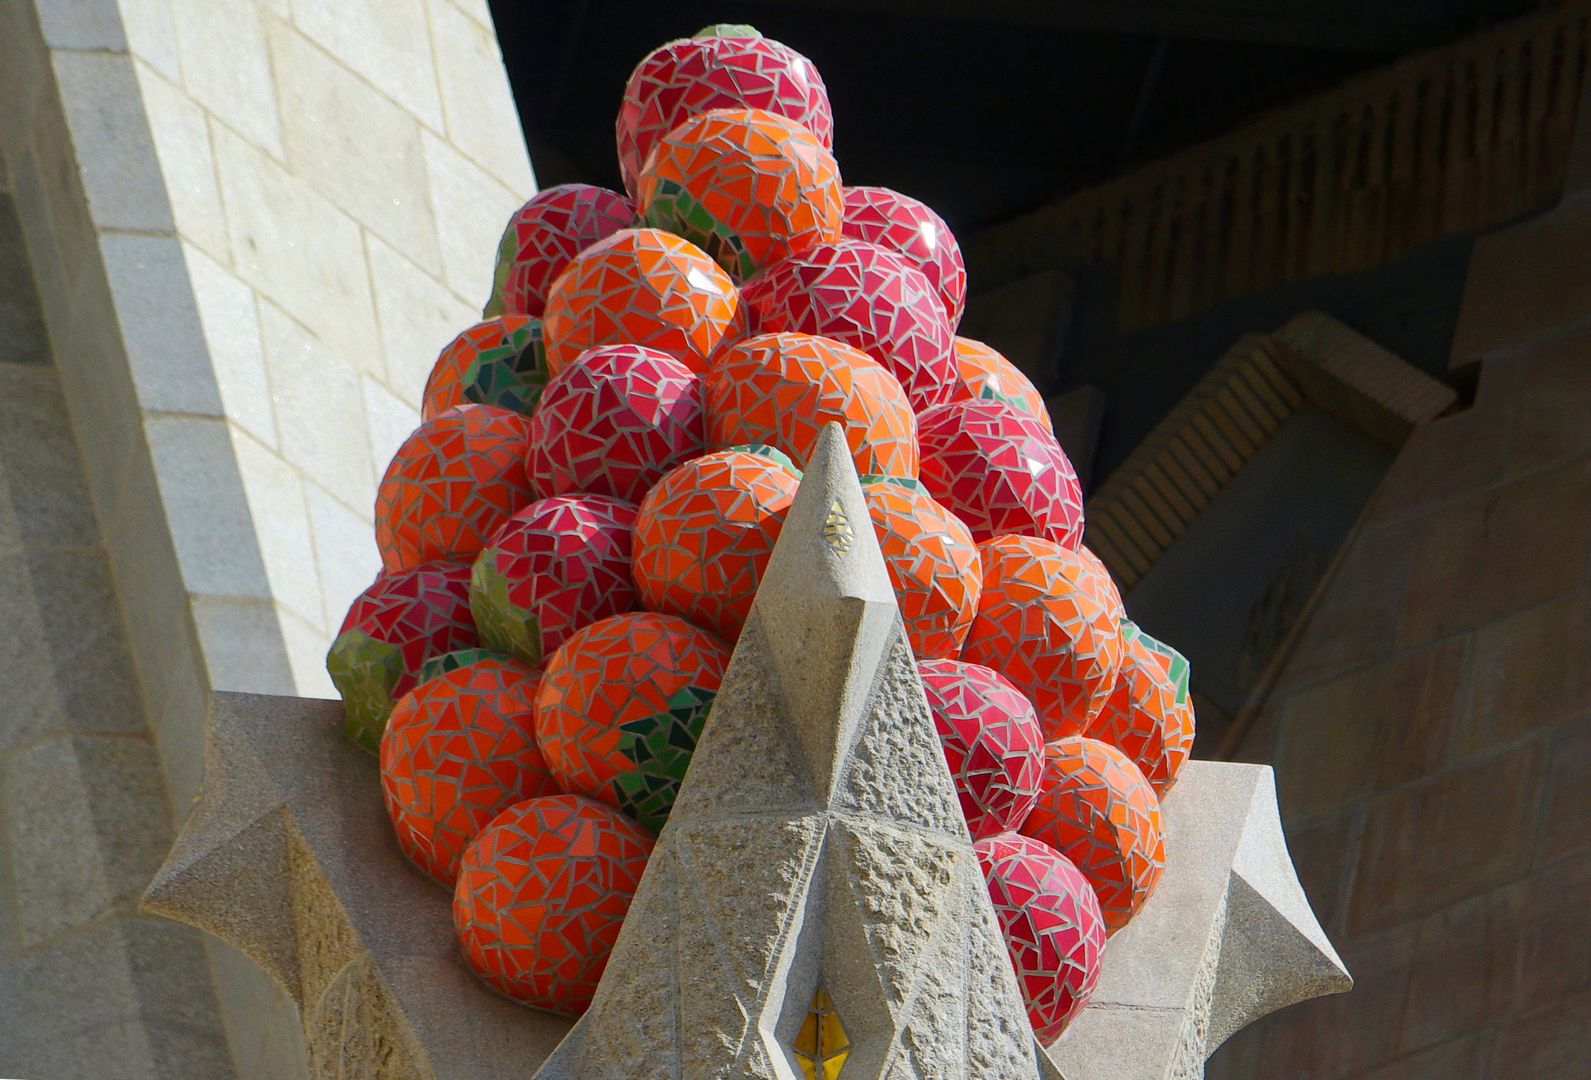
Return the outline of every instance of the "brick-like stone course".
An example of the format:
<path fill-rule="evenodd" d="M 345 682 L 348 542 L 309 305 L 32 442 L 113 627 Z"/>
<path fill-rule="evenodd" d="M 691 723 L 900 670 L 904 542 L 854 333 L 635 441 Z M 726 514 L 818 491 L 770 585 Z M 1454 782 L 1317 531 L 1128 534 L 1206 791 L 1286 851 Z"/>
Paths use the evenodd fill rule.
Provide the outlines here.
<path fill-rule="evenodd" d="M 1236 756 L 1275 762 L 1291 850 L 1312 901 L 1357 979 L 1353 993 L 1289 1009 L 1237 1035 L 1208 1064 L 1211 1078 L 1297 1076 L 1392 1080 L 1588 1075 L 1591 1064 L 1591 830 L 1584 807 L 1591 769 L 1591 414 L 1591 311 L 1577 286 L 1543 284 L 1568 255 L 1531 256 L 1534 244 L 1559 245 L 1589 211 L 1572 206 L 1529 224 L 1477 257 L 1455 357 L 1485 355 L 1473 407 L 1418 429 L 1399 454 Z M 1519 279 L 1501 292 L 1485 287 L 1504 267 Z"/>
<path fill-rule="evenodd" d="M 171 818 L 185 814 L 201 781 L 204 711 L 212 688 L 331 695 L 321 659 L 348 603 L 379 567 L 369 529 L 375 485 L 388 456 L 417 419 L 418 396 L 435 353 L 480 311 L 502 222 L 535 187 L 486 4 L 471 0 L 16 0 L 0 4 L 0 170 L 20 213 L 1 227 L 0 274 L 0 363 L 42 363 L 51 344 L 75 439 L 104 548 L 74 580 L 117 594 L 126 643 L 94 654 L 133 664 L 138 674 L 88 697 L 87 677 L 28 699 L 35 706 L 0 730 L 0 754 L 49 732 L 72 731 L 74 752 L 111 736 L 84 728 L 81 715 L 132 717 L 143 706 Z M 290 1077 L 303 1069 L 295 1016 L 265 975 L 208 944 L 241 1075 Z M 12 486 L 10 507 L 0 498 L 0 538 L 20 529 L 32 538 L 79 525 L 67 500 Z M 76 1036 L 83 1049 L 125 1041 L 128 1076 L 168 1062 L 152 1037 L 95 1012 Z M 36 553 L 13 554 L 0 539 L 0 574 L 24 607 L 39 600 L 24 585 L 60 585 Z M 73 654 L 43 633 L 0 646 L 0 657 L 59 672 Z M 60 471 L 29 449 L 18 460 L 48 487 Z M 169 1066 L 160 1075 L 223 1075 L 225 1068 Z M 43 598 L 71 615 L 78 592 Z M 22 1056 L 16 1070 L 6 1075 L 50 1074 Z"/>

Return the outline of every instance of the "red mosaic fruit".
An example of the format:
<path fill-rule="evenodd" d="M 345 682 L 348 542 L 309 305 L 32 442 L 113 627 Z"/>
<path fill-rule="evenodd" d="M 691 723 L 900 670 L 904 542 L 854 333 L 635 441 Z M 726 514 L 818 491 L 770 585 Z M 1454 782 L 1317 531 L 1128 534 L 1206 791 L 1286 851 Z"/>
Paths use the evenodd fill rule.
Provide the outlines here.
<path fill-rule="evenodd" d="M 643 168 L 636 199 L 645 222 L 683 237 L 710 254 L 735 280 L 744 280 L 776 260 L 840 238 L 843 198 L 837 162 L 823 143 L 797 122 L 756 108 L 726 108 L 697 114 L 666 134 L 654 148 Z"/>
<path fill-rule="evenodd" d="M 520 1003 L 571 1015 L 581 1014 L 589 1005 L 652 851 L 653 840 L 643 829 L 611 807 L 577 795 L 547 795 L 528 799 L 507 809 L 485 827 L 463 853 L 453 901 L 454 932 L 469 966 L 492 990 Z"/>
<path fill-rule="evenodd" d="M 380 576 L 354 600 L 327 655 L 327 671 L 343 700 L 347 733 L 368 750 L 375 752 L 394 702 L 416 684 L 418 671 L 430 659 L 478 644 L 469 606 L 470 566 L 465 563 L 435 562 Z"/>
<path fill-rule="evenodd" d="M 1076 553 L 1050 541 L 1007 534 L 979 545 L 983 571 L 983 589 L 979 607 L 963 649 L 963 659 L 998 669 L 1030 699 L 1036 709 L 1047 740 L 1078 734 L 1088 728 L 1115 684 L 1121 666 L 1122 646 L 1119 620 L 1109 605 L 1106 582 Z"/>
<path fill-rule="evenodd" d="M 1094 887 L 1109 933 L 1115 933 L 1137 913 L 1160 879 L 1165 860 L 1160 802 L 1152 787 L 1128 756 L 1106 743 L 1079 735 L 1047 743 L 1045 770 L 1039 798 L 1021 831 L 1047 844 L 1071 860 Z"/>
<path fill-rule="evenodd" d="M 471 575 L 470 605 L 482 642 L 491 647 L 512 653 L 533 666 L 539 664 L 572 633 L 602 618 L 632 610 L 636 600 L 630 573 L 631 548 L 636 509 L 633 504 L 599 495 L 556 496 L 534 502 L 509 519 L 475 561 Z"/>
<path fill-rule="evenodd" d="M 953 355 L 957 371 L 955 399 L 986 399 L 1005 403 L 1037 419 L 1046 430 L 1054 430 L 1042 396 L 1030 380 L 1007 358 L 989 345 L 967 337 L 957 336 L 953 340 Z"/>
<path fill-rule="evenodd" d="M 673 465 L 703 453 L 703 394 L 701 377 L 665 352 L 632 343 L 597 347 L 581 353 L 549 383 L 531 423 L 528 468 L 534 484 L 542 494 L 555 495 L 586 492 L 637 502 Z"/>
<path fill-rule="evenodd" d="M 422 397 L 421 417 L 428 422 L 449 409 L 464 404 L 489 404 L 529 416 L 548 378 L 539 319 L 522 316 L 505 316 L 485 320 L 462 332 L 443 349 L 428 378 Z"/>
<path fill-rule="evenodd" d="M 943 219 L 924 203 L 888 188 L 858 186 L 845 188 L 842 233 L 847 238 L 867 242 L 893 252 L 923 273 L 939 298 L 951 329 L 960 323 L 966 303 L 967 274 L 959 245 Z"/>
<path fill-rule="evenodd" d="M 748 338 L 724 351 L 705 380 L 709 443 L 717 448 L 744 443 L 777 446 L 803 468 L 824 426 L 831 421 L 842 424 L 858 474 L 915 478 L 919 469 L 915 418 L 897 379 L 867 354 L 831 339 L 796 333 L 777 333 Z"/>
<path fill-rule="evenodd" d="M 920 660 L 919 670 L 935 724 L 971 835 L 976 839 L 1022 827 L 1038 796 L 1044 767 L 1044 744 L 1039 722 L 1031 704 L 1007 679 L 988 667 L 952 659 Z"/>
<path fill-rule="evenodd" d="M 558 788 L 537 747 L 534 732 L 534 702 L 538 673 L 518 661 L 481 659 L 419 684 L 396 703 L 381 741 L 380 755 L 383 798 L 401 850 L 419 869 L 448 888 L 453 888 L 464 848 L 486 824 L 511 805 L 534 796 L 557 794 Z"/>
<path fill-rule="evenodd" d="M 1097 984 L 1107 931 L 1098 899 L 1088 881 L 1067 858 L 1041 842 L 1014 832 L 1005 832 L 974 843 L 1035 1035 L 1043 1045 L 1052 1044 L 1087 1004 Z"/>
<path fill-rule="evenodd" d="M 647 55 L 634 70 L 627 83 L 616 123 L 616 136 L 621 174 L 626 190 L 636 193 L 642 169 L 658 140 L 695 115 L 719 108 L 756 108 L 795 121 L 811 132 L 825 149 L 833 149 L 833 119 L 824 84 L 815 66 L 798 52 L 772 39 L 735 34 L 708 33 L 665 44 Z"/>
<path fill-rule="evenodd" d="M 498 245 L 492 307 L 504 314 L 542 317 L 550 285 L 573 258 L 586 248 L 635 223 L 637 213 L 633 203 L 619 193 L 581 182 L 548 187 L 531 198 L 511 216 Z"/>
<path fill-rule="evenodd" d="M 1084 518 L 1080 484 L 1070 462 L 1046 424 L 1000 401 L 963 399 L 919 413 L 918 436 L 922 458 L 920 478 L 933 495 L 962 518 L 980 542 L 1006 533 L 1043 537 L 1072 549 L 1082 541 Z"/>
<path fill-rule="evenodd" d="M 958 656 L 977 610 L 982 587 L 982 571 L 979 551 L 965 525 L 920 488 L 881 479 L 864 484 L 864 494 L 914 655 L 923 660 Z"/>
<path fill-rule="evenodd" d="M 719 347 L 745 335 L 745 316 L 735 284 L 707 254 L 687 241 L 657 228 L 624 229 L 581 252 L 554 282 L 549 293 L 543 323 L 549 369 L 555 376 L 584 350 L 601 345 L 637 344 L 659 349 L 695 372 L 704 372 Z"/>
<path fill-rule="evenodd" d="M 817 245 L 807 252 L 779 261 L 745 284 L 743 294 L 754 332 L 800 332 L 828 337 L 858 348 L 885 366 L 900 382 L 915 412 L 949 400 L 954 388 L 955 369 L 951 349 L 952 333 L 942 305 L 928 279 L 898 256 L 874 245 L 850 239 Z"/>
<path fill-rule="evenodd" d="M 1111 744 L 1132 759 L 1159 795 L 1168 790 L 1191 752 L 1195 734 L 1194 710 L 1189 691 L 1189 665 L 1179 652 L 1145 634 L 1129 620 L 1121 625 L 1124 650 L 1120 677 L 1086 734 Z"/>
<path fill-rule="evenodd" d="M 661 829 L 668 816 L 730 656 L 730 649 L 715 636 L 677 617 L 639 611 L 602 620 L 574 633 L 549 659 L 536 699 L 535 730 L 548 766 L 565 789 L 615 805 L 654 833 Z"/>
<path fill-rule="evenodd" d="M 524 464 L 529 448 L 529 420 L 516 413 L 489 405 L 463 405 L 420 425 L 404 442 L 389 465 L 378 490 L 375 508 L 375 535 L 385 569 L 390 572 L 438 559 L 472 560 L 506 520 L 534 497 Z"/>
<path fill-rule="evenodd" d="M 684 617 L 732 642 L 737 639 L 799 481 L 796 473 L 761 453 L 728 450 L 712 453 L 677 466 L 654 487 L 640 506 L 634 536 L 633 576 L 643 607 Z"/>

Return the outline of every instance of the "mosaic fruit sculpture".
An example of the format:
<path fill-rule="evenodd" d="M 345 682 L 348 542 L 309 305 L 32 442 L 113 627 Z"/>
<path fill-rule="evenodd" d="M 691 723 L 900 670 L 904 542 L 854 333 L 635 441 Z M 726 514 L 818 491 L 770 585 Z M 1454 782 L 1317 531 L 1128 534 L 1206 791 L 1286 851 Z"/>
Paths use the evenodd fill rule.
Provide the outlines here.
<path fill-rule="evenodd" d="M 487 823 L 515 802 L 559 791 L 537 747 L 532 721 L 538 673 L 518 661 L 483 658 L 414 686 L 395 706 L 381 740 L 380 757 L 384 801 L 402 852 L 421 870 L 445 886 L 454 886 L 463 849 Z"/>
<path fill-rule="evenodd" d="M 479 646 L 472 646 L 428 658 L 421 665 L 416 676 L 417 683 L 423 683 L 478 661 L 487 660 L 508 661 L 514 659 L 511 654 L 495 649 Z"/>
<path fill-rule="evenodd" d="M 1150 896 L 1164 861 L 1157 791 L 1169 790 L 1194 739 L 1186 661 L 1132 625 L 1106 568 L 1085 546 L 1081 490 L 1034 384 L 993 346 L 953 335 L 968 300 L 964 260 L 947 224 L 923 203 L 883 187 L 841 188 L 829 99 L 808 60 L 744 26 L 718 25 L 649 53 L 627 83 L 615 129 L 626 196 L 580 183 L 545 190 L 516 210 L 502 236 L 487 315 L 444 347 L 424 391 L 422 426 L 400 447 L 378 490 L 374 526 L 385 572 L 355 602 L 327 659 L 353 738 L 382 754 L 384 790 L 401 847 L 424 873 L 455 885 L 455 927 L 467 963 L 492 988 L 528 1005 L 576 1013 L 585 1007 L 678 789 L 818 433 L 830 421 L 844 430 L 970 833 L 974 837 L 1036 1032 L 1050 1041 L 1083 1006 L 1099 970 L 1102 935 L 1123 926 Z M 796 1043 L 819 1058 L 816 1027 Z"/>
<path fill-rule="evenodd" d="M 955 336 L 952 348 L 956 371 L 957 399 L 986 399 L 1005 403 L 1037 419 L 1045 430 L 1051 430 L 1051 421 L 1042 396 L 1027 377 L 1001 353 L 985 343 L 961 336 Z"/>
<path fill-rule="evenodd" d="M 428 379 L 422 398 L 421 419 L 430 421 L 455 406 L 474 403 L 497 406 L 526 416 L 532 412 L 548 379 L 540 319 L 513 315 L 489 319 L 462 332 L 442 351 Z"/>
<path fill-rule="evenodd" d="M 1120 625 L 1106 600 L 1105 585 L 1088 563 L 1064 547 L 1039 538 L 1005 535 L 980 545 L 984 582 L 980 604 L 962 653 L 965 659 L 998 669 L 1030 698 L 1036 709 L 1048 740 L 1082 732 L 1100 712 L 1121 668 Z"/>
<path fill-rule="evenodd" d="M 922 660 L 958 656 L 977 611 L 982 588 L 981 557 L 967 527 L 919 487 L 880 478 L 864 485 L 864 494 L 914 654 Z"/>
<path fill-rule="evenodd" d="M 652 837 L 627 817 L 607 805 L 580 796 L 554 795 L 529 798 L 507 809 L 481 830 L 462 856 L 453 902 L 457 939 L 472 968 L 494 990 L 514 1000 L 558 1012 L 578 1014 L 588 1006 L 652 849 Z"/>
<path fill-rule="evenodd" d="M 704 372 L 719 347 L 742 336 L 745 316 L 737 288 L 720 267 L 702 250 L 682 238 L 656 228 L 625 229 L 586 249 L 553 281 L 543 319 L 549 369 L 555 375 L 584 350 L 600 345 L 635 344 L 657 348 L 696 372 Z"/>
<path fill-rule="evenodd" d="M 380 576 L 354 600 L 328 653 L 327 669 L 344 703 L 346 730 L 364 748 L 375 752 L 394 702 L 416 684 L 419 669 L 427 660 L 478 644 L 468 602 L 470 567 L 464 563 L 435 562 Z"/>
<path fill-rule="evenodd" d="M 565 790 L 595 798 L 617 807 L 654 833 L 664 824 L 731 653 L 727 647 L 711 634 L 675 616 L 640 612 L 604 619 L 575 633 L 549 659 L 537 696 L 534 728 L 548 765 Z"/>
<path fill-rule="evenodd" d="M 952 659 L 924 660 L 918 664 L 927 698 L 969 829 L 975 839 L 1022 827 L 1039 796 L 1045 761 L 1042 732 L 1031 704 L 1010 682 L 991 668 Z"/>
<path fill-rule="evenodd" d="M 580 354 L 553 379 L 531 421 L 528 466 L 533 484 L 544 496 L 586 491 L 638 503 L 670 467 L 703 453 L 702 379 L 690 369 L 664 352 L 631 343 L 596 347 Z"/>
<path fill-rule="evenodd" d="M 508 520 L 475 560 L 470 579 L 470 609 L 484 644 L 511 654 L 537 666 L 571 634 L 597 620 L 631 610 L 636 600 L 630 574 L 632 535 L 637 510 L 632 504 L 599 495 L 557 496 L 533 502 Z"/>
<path fill-rule="evenodd" d="M 1141 907 L 1157 883 L 1164 867 L 1161 807 L 1154 790 L 1126 754 L 1103 742 L 1078 735 L 1047 743 L 1045 771 L 1040 797 L 1020 831 L 1045 843 L 1071 860 L 1094 887 L 1109 933 L 1119 930 Z"/>
<path fill-rule="evenodd" d="M 951 354 L 951 331 L 943 306 L 926 276 L 896 255 L 876 245 L 843 239 L 837 243 L 818 244 L 803 254 L 782 260 L 746 283 L 743 298 L 750 312 L 752 329 L 759 332 L 793 331 L 829 337 L 860 349 L 884 365 L 900 382 L 914 410 L 918 412 L 948 399 L 953 391 L 954 363 Z"/>
<path fill-rule="evenodd" d="M 830 339 L 805 334 L 781 333 L 752 337 L 725 350 L 706 379 L 709 442 L 716 448 L 748 443 L 777 447 L 803 466 L 823 426 L 832 421 L 842 424 L 859 474 L 915 478 L 919 469 L 915 419 L 897 379 L 865 353 Z"/>
<path fill-rule="evenodd" d="M 1123 659 L 1120 677 L 1086 733 L 1119 749 L 1132 760 L 1160 795 L 1169 789 L 1193 748 L 1194 717 L 1188 684 L 1189 666 L 1181 654 L 1139 630 L 1133 622 L 1122 623 Z"/>
<path fill-rule="evenodd" d="M 590 184 L 574 183 L 551 187 L 532 196 L 509 220 L 499 244 L 489 314 L 542 316 L 551 283 L 581 251 L 619 230 L 633 225 L 637 217 L 635 205 L 622 195 Z"/>
<path fill-rule="evenodd" d="M 842 233 L 847 238 L 867 242 L 891 251 L 922 272 L 939 297 L 949 325 L 953 330 L 960 321 L 966 304 L 967 275 L 959 245 L 943 219 L 920 201 L 887 188 L 861 186 L 845 188 Z"/>
<path fill-rule="evenodd" d="M 752 108 L 730 108 L 697 114 L 666 134 L 653 149 L 643 169 L 637 197 L 641 215 L 648 224 L 680 235 L 710 254 L 735 280 L 744 280 L 780 258 L 804 252 L 818 243 L 839 240 L 843 198 L 838 168 L 827 148 L 806 127 L 779 115 Z"/>
<path fill-rule="evenodd" d="M 635 531 L 633 577 L 644 607 L 691 620 L 730 641 L 738 637 L 798 483 L 798 475 L 763 454 L 725 450 L 684 463 L 663 477 L 641 504 Z"/>
<path fill-rule="evenodd" d="M 1034 417 L 999 401 L 963 398 L 919 414 L 918 436 L 922 458 L 921 479 L 931 493 L 964 520 L 980 542 L 1005 533 L 1041 536 L 1071 549 L 1082 543 L 1083 519 L 1081 488 L 1072 466 L 1047 425 Z"/>
<path fill-rule="evenodd" d="M 815 65 L 791 48 L 766 38 L 743 33 L 719 33 L 719 29 L 746 30 L 751 29 L 714 27 L 694 37 L 664 44 L 641 61 L 628 80 L 615 125 L 620 169 L 626 189 L 635 194 L 644 164 L 663 135 L 691 118 L 717 108 L 755 108 L 786 118 L 806 128 L 824 148 L 833 149 L 833 122 L 826 90 Z"/>
<path fill-rule="evenodd" d="M 1067 858 L 1041 842 L 1011 831 L 976 841 L 974 848 L 981 865 L 1035 1033 L 1045 1045 L 1056 1041 L 1068 1023 L 1088 1002 L 1099 976 L 1107 931 L 1098 900 L 1090 883 Z"/>
<path fill-rule="evenodd" d="M 378 487 L 375 509 L 376 540 L 386 570 L 397 571 L 437 559 L 472 560 L 507 519 L 531 498 L 532 490 L 524 467 L 529 448 L 529 422 L 517 413 L 487 405 L 463 405 L 422 424 L 400 447 Z"/>

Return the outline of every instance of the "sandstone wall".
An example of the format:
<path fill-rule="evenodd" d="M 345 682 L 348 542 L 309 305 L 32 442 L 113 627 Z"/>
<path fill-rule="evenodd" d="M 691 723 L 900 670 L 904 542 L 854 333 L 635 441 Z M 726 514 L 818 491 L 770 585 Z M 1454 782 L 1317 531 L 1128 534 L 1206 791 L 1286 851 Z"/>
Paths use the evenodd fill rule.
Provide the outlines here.
<path fill-rule="evenodd" d="M 1358 982 L 1353 993 L 1292 1008 L 1235 1037 L 1210 1063 L 1211 1077 L 1568 1077 L 1591 1073 L 1591 831 L 1583 805 L 1591 780 L 1591 354 L 1591 274 L 1584 273 L 1591 209 L 1582 186 L 1574 182 L 1561 208 L 1477 244 L 1453 355 L 1456 366 L 1483 363 L 1474 408 L 1418 430 L 1391 469 L 1240 753 L 1245 759 L 1274 762 L 1293 855 L 1316 911 Z"/>

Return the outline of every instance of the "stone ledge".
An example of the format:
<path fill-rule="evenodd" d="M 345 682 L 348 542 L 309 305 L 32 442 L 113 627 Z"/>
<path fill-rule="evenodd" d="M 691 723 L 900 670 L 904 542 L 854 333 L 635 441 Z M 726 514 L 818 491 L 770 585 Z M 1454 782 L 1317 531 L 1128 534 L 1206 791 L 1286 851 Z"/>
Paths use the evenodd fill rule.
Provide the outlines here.
<path fill-rule="evenodd" d="M 313 1075 L 483 1078 L 527 1074 L 550 1054 L 573 1021 L 517 1006 L 489 992 L 469 975 L 452 942 L 450 898 L 402 859 L 384 813 L 374 760 L 341 737 L 341 706 L 330 701 L 219 693 L 211 720 L 204 791 L 170 856 L 144 898 L 146 910 L 198 926 L 238 947 L 271 973 L 301 1008 Z M 1271 772 L 1266 766 L 1191 761 L 1165 803 L 1168 862 L 1162 884 L 1132 924 L 1111 940 L 1094 1001 L 1049 1053 L 1068 1080 L 1133 1080 L 1202 1074 L 1202 1061 L 1230 1034 L 1273 1009 L 1352 985 L 1301 893 L 1282 839 Z"/>

